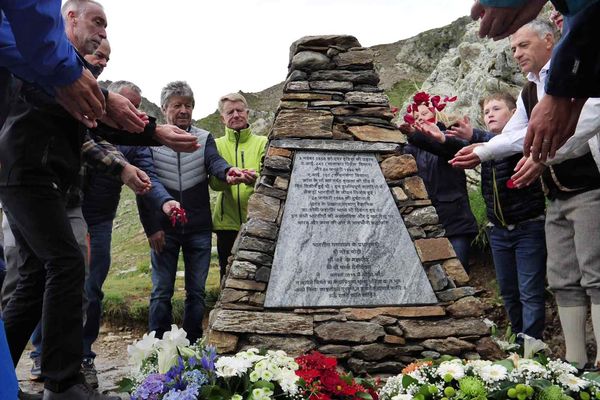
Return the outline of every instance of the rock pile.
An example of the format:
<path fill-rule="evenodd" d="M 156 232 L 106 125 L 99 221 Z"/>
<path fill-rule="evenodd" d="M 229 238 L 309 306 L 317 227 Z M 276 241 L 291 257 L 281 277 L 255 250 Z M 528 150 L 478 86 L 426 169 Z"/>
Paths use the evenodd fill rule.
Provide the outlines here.
<path fill-rule="evenodd" d="M 238 236 L 219 300 L 210 317 L 209 340 L 225 353 L 251 346 L 285 350 L 294 356 L 314 349 L 338 358 L 355 373 L 396 373 L 415 359 L 450 354 L 478 358 L 477 352 L 486 356 L 495 350 L 488 336 L 488 329 L 481 318 L 485 311 L 483 303 L 476 298 L 476 290 L 468 285 L 469 278 L 448 241 L 422 181 L 417 175 L 417 166 L 413 157 L 401 153 L 406 139 L 390 121 L 393 117 L 387 98 L 377 86 L 379 78 L 373 68 L 373 53 L 351 36 L 303 37 L 291 45 L 288 77 L 273 127 L 260 178 L 248 206 L 248 220 Z M 438 301 L 435 305 L 409 307 L 264 309 L 264 302 L 296 150 L 318 150 L 376 153 L 383 174 L 406 225 Z"/>

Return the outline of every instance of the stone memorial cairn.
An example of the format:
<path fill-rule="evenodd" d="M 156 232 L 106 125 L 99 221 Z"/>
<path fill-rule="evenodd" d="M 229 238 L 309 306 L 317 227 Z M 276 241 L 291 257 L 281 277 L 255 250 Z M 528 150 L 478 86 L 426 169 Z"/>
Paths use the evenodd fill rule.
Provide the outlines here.
<path fill-rule="evenodd" d="M 421 179 L 414 158 L 401 152 L 407 138 L 396 129 L 387 96 L 379 89 L 373 51 L 364 47 L 353 36 L 320 36 L 301 38 L 291 45 L 289 73 L 273 127 L 260 178 L 248 205 L 248 219 L 236 241 L 218 302 L 210 315 L 208 338 L 223 354 L 249 347 L 281 349 L 293 355 L 315 350 L 334 356 L 355 373 L 398 373 L 407 364 L 417 359 L 448 354 L 465 357 L 489 357 L 498 351 L 488 335 L 490 330 L 482 320 L 485 309 L 474 288 L 468 286 L 469 278 L 447 239 Z M 384 207 L 391 204 L 393 209 L 380 213 L 371 206 Z"/>

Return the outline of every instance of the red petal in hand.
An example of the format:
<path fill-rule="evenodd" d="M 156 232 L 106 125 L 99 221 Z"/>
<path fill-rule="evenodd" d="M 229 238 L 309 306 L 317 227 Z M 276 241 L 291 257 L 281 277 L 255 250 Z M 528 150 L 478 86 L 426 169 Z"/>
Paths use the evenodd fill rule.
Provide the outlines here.
<path fill-rule="evenodd" d="M 241 176 L 241 174 L 234 170 L 235 169 L 230 168 L 227 173 L 228 176 L 232 176 L 237 177 Z"/>
<path fill-rule="evenodd" d="M 515 189 L 516 187 L 515 183 L 512 179 L 508 179 L 506 183 L 506 187 L 509 189 Z"/>
<path fill-rule="evenodd" d="M 403 118 L 406 123 L 411 124 L 411 125 L 415 123 L 415 119 L 412 115 L 408 114 L 405 114 Z"/>

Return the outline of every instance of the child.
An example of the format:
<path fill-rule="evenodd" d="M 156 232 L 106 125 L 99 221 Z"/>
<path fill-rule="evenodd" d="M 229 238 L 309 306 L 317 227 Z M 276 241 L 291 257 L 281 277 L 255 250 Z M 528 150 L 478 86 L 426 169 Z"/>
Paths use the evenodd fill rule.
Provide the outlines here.
<path fill-rule="evenodd" d="M 544 328 L 545 310 L 544 294 L 545 290 L 546 252 L 544 226 L 545 200 L 540 181 L 523 189 L 516 189 L 510 179 L 522 155 L 517 154 L 497 161 L 484 162 L 481 166 L 481 184 L 489 221 L 488 232 L 499 288 L 514 332 L 521 332 L 536 338 L 542 338 Z M 500 134 L 514 112 L 516 105 L 515 99 L 507 93 L 496 93 L 484 98 L 481 103 L 484 121 L 489 132 L 473 129 L 467 119 L 461 121 L 445 135 L 432 124 L 426 124 L 420 128 L 432 138 L 443 145 L 446 151 L 455 152 L 466 145 L 464 139 L 471 143 L 486 142 L 496 135 Z"/>

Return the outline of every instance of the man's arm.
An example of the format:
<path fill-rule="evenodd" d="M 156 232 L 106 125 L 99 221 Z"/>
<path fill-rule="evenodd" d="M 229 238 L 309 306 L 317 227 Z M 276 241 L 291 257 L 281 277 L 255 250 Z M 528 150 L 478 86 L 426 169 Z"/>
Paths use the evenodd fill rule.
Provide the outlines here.
<path fill-rule="evenodd" d="M 145 201 L 152 204 L 154 208 L 161 209 L 163 204 L 174 199 L 163 186 L 158 177 L 154 168 L 153 161 L 150 149 L 147 147 L 136 147 L 132 152 L 129 161 L 134 165 L 146 173 L 150 179 L 152 186 L 149 192 L 144 195 Z"/>
<path fill-rule="evenodd" d="M 471 10 L 471 18 L 475 20 L 481 19 L 479 34 L 480 38 L 487 36 L 496 40 L 502 39 L 517 31 L 523 25 L 536 18 L 543 6 L 547 0 L 476 0 Z"/>
<path fill-rule="evenodd" d="M 83 64 L 78 58 L 73 47 L 66 37 L 64 24 L 61 14 L 61 0 L 38 1 L 26 0 L 1 0 L 0 7 L 6 17 L 2 21 L 0 27 L 0 62 L 2 66 L 7 67 L 18 76 L 48 86 L 63 86 L 73 83 L 81 76 Z"/>
<path fill-rule="evenodd" d="M 555 157 L 547 160 L 546 163 L 550 165 L 559 163 L 571 158 L 579 157 L 589 151 L 589 147 L 588 142 L 600 132 L 600 98 L 594 98 L 587 101 L 583 107 L 577 123 L 574 135 L 568 139 L 564 145 L 557 151 Z"/>
<path fill-rule="evenodd" d="M 226 181 L 226 175 L 228 171 L 231 167 L 226 160 L 222 158 L 218 152 L 215 141 L 210 133 L 205 144 L 204 154 L 206 167 L 209 174 L 224 182 Z"/>
<path fill-rule="evenodd" d="M 82 153 L 84 165 L 89 168 L 94 169 L 95 172 L 120 177 L 121 174 L 124 168 L 128 163 L 122 154 L 111 144 L 105 141 L 97 142 L 86 132 L 82 148 Z"/>

